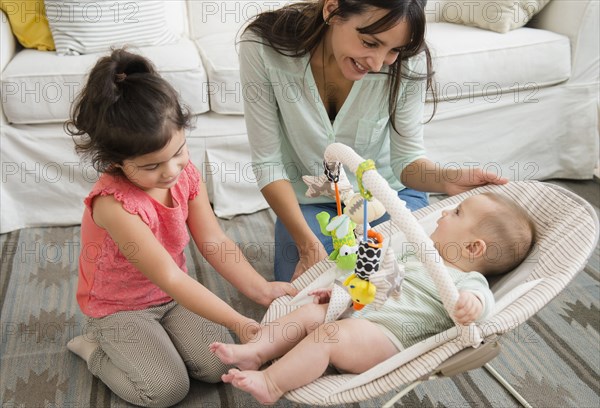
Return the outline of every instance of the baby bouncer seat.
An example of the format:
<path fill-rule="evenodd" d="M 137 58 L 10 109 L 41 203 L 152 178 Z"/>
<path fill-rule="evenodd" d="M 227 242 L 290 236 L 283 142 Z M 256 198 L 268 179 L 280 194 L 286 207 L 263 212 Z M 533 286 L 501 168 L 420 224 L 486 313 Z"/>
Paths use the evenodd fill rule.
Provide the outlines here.
<path fill-rule="evenodd" d="M 287 400 L 313 405 L 345 404 L 375 398 L 394 390 L 402 390 L 385 405 L 390 406 L 421 382 L 440 377 L 448 377 L 483 366 L 524 406 L 531 406 L 487 363 L 500 353 L 499 337 L 523 323 L 551 301 L 584 267 L 598 242 L 599 228 L 598 218 L 592 206 L 576 195 L 558 186 L 541 182 L 513 182 L 499 186 L 484 186 L 446 199 L 411 213 L 375 169 L 363 172 L 362 181 L 365 188 L 385 206 L 392 219 L 373 228 L 391 242 L 391 246 L 398 254 L 403 242 L 420 242 L 414 247 L 420 251 L 436 251 L 428 237 L 444 209 L 453 208 L 469 196 L 485 192 L 492 192 L 509 197 L 527 210 L 536 226 L 536 242 L 528 256 L 519 266 L 490 285 L 496 301 L 494 311 L 486 320 L 466 326 L 457 325 L 446 331 L 405 349 L 362 374 L 327 374 L 307 385 L 288 392 L 284 396 Z M 443 264 L 425 261 L 425 265 L 435 283 L 446 310 L 452 311 L 459 293 L 447 276 Z M 335 142 L 325 150 L 325 162 L 340 162 L 353 172 L 365 161 L 347 146 Z M 325 260 L 312 267 L 292 283 L 301 291 L 327 274 L 336 264 L 330 260 Z M 292 311 L 301 304 L 288 295 L 273 301 L 261 322 L 267 324 Z"/>

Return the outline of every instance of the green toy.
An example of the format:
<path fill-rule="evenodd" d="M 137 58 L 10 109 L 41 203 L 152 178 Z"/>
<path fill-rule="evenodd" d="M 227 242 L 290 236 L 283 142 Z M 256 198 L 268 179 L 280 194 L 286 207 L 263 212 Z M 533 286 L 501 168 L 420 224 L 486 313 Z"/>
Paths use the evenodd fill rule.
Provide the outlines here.
<path fill-rule="evenodd" d="M 338 268 L 342 270 L 354 270 L 357 260 L 357 253 L 358 247 L 354 231 L 356 225 L 348 216 L 344 214 L 333 217 L 330 221 L 330 214 L 324 211 L 315 216 L 320 225 L 321 233 L 332 238 L 334 250 L 328 258 L 335 261 Z"/>

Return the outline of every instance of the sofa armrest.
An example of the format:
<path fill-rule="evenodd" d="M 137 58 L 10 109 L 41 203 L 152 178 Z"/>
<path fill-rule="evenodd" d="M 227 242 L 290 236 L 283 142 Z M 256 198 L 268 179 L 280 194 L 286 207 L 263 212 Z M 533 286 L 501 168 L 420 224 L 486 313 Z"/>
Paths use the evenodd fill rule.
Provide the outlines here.
<path fill-rule="evenodd" d="M 529 23 L 530 27 L 552 31 L 566 36 L 570 39 L 572 62 L 572 74 L 569 83 L 591 84 L 598 83 L 598 73 L 600 57 L 598 51 L 600 47 L 600 31 L 597 18 L 599 13 L 600 3 L 596 0 L 553 0 Z"/>
<path fill-rule="evenodd" d="M 4 69 L 16 54 L 18 50 L 18 44 L 12 32 L 8 18 L 4 11 L 0 9 L 0 72 L 4 72 Z M 5 125 L 8 121 L 4 114 L 1 102 L 0 100 L 0 124 Z"/>
<path fill-rule="evenodd" d="M 0 72 L 4 70 L 5 67 L 8 63 L 13 58 L 17 51 L 17 41 L 12 33 L 9 21 L 7 16 L 3 10 L 0 10 L 1 14 L 0 29 L 1 46 L 0 47 Z"/>

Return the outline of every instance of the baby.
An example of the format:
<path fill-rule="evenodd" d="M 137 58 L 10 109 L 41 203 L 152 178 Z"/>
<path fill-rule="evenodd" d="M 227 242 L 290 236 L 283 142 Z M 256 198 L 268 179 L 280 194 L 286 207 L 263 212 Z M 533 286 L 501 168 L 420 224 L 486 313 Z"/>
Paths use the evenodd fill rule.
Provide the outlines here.
<path fill-rule="evenodd" d="M 327 289 L 315 291 L 315 303 L 304 306 L 266 326 L 262 326 L 254 340 L 244 345 L 214 343 L 209 347 L 223 363 L 236 365 L 239 369 L 232 369 L 222 376 L 223 381 L 252 394 L 262 404 L 273 404 L 287 391 L 306 385 L 323 374 L 329 364 L 344 372 L 361 373 L 394 355 L 403 349 L 451 327 L 454 323 L 444 308 L 435 285 L 415 255 L 404 255 L 406 272 L 400 300 L 389 299 L 379 311 L 369 306 L 349 318 L 323 325 L 330 293 Z M 453 314 L 456 321 L 463 324 L 485 319 L 494 308 L 494 299 L 485 277 L 510 271 L 523 261 L 531 248 L 535 233 L 533 224 L 524 210 L 512 201 L 500 195 L 485 193 L 470 197 L 449 212 L 444 210 L 431 237 L 459 291 L 459 297 Z M 264 363 L 281 356 L 277 362 L 262 371 L 257 371 Z"/>

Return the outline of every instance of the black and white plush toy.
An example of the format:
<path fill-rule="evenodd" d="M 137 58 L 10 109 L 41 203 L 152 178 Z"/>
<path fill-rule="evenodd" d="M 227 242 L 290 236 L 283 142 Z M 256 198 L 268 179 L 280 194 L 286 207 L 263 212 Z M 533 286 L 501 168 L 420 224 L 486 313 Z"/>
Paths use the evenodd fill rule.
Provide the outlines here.
<path fill-rule="evenodd" d="M 356 310 L 360 310 L 366 305 L 373 302 L 375 299 L 377 288 L 370 280 L 371 276 L 379 270 L 382 252 L 383 240 L 383 236 L 379 233 L 369 230 L 367 240 L 360 241 L 358 245 L 358 254 L 356 266 L 353 274 L 348 277 L 344 283 L 352 299 L 353 307 Z"/>
<path fill-rule="evenodd" d="M 371 275 L 379 270 L 382 250 L 381 246 L 377 246 L 377 242 L 376 238 L 369 238 L 368 241 L 360 241 L 358 245 L 358 256 L 355 271 L 355 275 L 364 280 L 369 280 Z"/>

